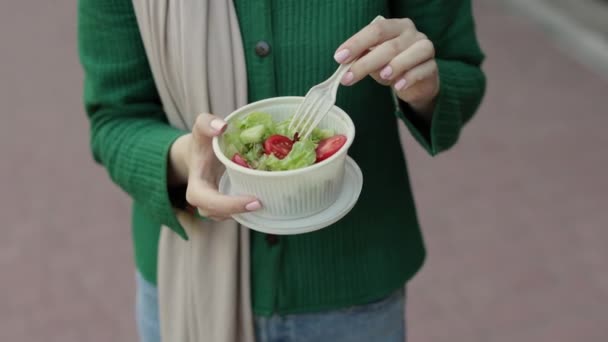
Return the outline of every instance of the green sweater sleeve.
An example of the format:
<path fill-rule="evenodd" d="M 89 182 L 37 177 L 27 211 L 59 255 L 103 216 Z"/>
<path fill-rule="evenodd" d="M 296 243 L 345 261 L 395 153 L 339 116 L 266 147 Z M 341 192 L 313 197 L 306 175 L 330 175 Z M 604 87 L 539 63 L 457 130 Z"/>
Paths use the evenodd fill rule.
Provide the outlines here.
<path fill-rule="evenodd" d="M 457 142 L 463 125 L 470 120 L 478 108 L 485 92 L 486 78 L 480 67 L 484 58 L 475 34 L 475 27 L 470 0 L 392 0 L 391 16 L 396 17 L 408 17 L 414 22 L 418 30 L 426 34 L 435 46 L 440 82 L 440 89 L 430 124 L 421 119 L 406 103 L 396 98 L 397 106 L 397 116 L 403 120 L 414 137 L 432 156 L 450 148 Z"/>
<path fill-rule="evenodd" d="M 79 0 L 78 38 L 80 59 L 84 70 L 84 103 L 90 126 L 92 152 L 95 160 L 105 166 L 112 180 L 131 196 L 147 213 L 149 217 L 160 225 L 166 225 L 186 239 L 186 234 L 176 218 L 169 196 L 167 184 L 167 165 L 170 146 L 183 132 L 168 124 L 158 96 L 141 39 L 131 1 L 121 0 Z"/>

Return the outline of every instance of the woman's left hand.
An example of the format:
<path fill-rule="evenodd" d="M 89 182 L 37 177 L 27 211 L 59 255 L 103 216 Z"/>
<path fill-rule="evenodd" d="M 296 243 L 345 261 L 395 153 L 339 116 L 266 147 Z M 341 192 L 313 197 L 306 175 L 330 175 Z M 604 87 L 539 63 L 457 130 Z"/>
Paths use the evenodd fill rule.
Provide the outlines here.
<path fill-rule="evenodd" d="M 334 57 L 337 62 L 343 64 L 359 58 L 345 75 L 341 81 L 343 85 L 352 85 L 368 75 L 372 76 L 376 81 L 384 85 L 392 85 L 400 99 L 406 102 L 416 111 L 422 114 L 431 114 L 434 108 L 434 103 L 439 91 L 439 80 L 438 69 L 435 59 L 435 50 L 433 44 L 424 33 L 418 32 L 413 22 L 409 19 L 385 19 L 373 22 L 351 37 L 338 48 Z"/>

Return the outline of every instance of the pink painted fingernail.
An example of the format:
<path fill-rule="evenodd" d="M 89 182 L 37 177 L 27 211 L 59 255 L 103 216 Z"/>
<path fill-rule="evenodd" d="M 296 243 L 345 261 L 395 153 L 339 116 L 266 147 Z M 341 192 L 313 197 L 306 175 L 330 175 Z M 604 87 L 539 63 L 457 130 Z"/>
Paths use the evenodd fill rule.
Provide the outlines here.
<path fill-rule="evenodd" d="M 389 65 L 387 66 L 381 70 L 380 74 L 381 78 L 386 80 L 387 79 L 391 76 L 393 71 L 391 66 Z"/>
<path fill-rule="evenodd" d="M 403 79 L 403 78 L 399 80 L 395 85 L 396 86 L 394 86 L 397 91 L 401 90 L 406 84 L 407 83 L 405 79 Z"/>
<path fill-rule="evenodd" d="M 347 49 L 343 49 L 339 51 L 334 55 L 334 59 L 339 63 L 343 63 L 350 55 L 350 51 Z"/>
<path fill-rule="evenodd" d="M 261 207 L 262 207 L 260 202 L 256 200 L 256 201 L 248 203 L 245 207 L 248 211 L 255 211 L 261 209 Z"/>
<path fill-rule="evenodd" d="M 220 132 L 225 128 L 226 124 L 226 122 L 220 119 L 215 119 L 211 121 L 210 126 L 215 130 L 219 132 Z"/>
<path fill-rule="evenodd" d="M 344 85 L 350 85 L 354 78 L 354 74 L 353 73 L 349 71 L 343 77 L 341 81 L 341 83 Z"/>

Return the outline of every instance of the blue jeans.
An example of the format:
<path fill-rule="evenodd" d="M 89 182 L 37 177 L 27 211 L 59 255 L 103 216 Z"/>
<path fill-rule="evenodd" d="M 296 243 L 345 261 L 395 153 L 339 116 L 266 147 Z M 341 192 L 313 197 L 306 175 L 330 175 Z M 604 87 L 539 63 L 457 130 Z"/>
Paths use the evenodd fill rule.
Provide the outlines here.
<path fill-rule="evenodd" d="M 140 342 L 161 342 L 158 304 L 158 295 L 156 286 L 143 278 L 139 272 L 137 272 L 136 279 L 136 320 L 139 337 Z"/>
<path fill-rule="evenodd" d="M 401 342 L 405 342 L 405 290 L 399 290 L 384 299 L 368 304 L 325 312 L 288 315 L 275 315 L 268 317 L 254 317 L 256 342 Z M 136 316 L 138 329 L 141 342 L 161 342 L 158 313 L 158 301 L 156 287 L 137 274 Z"/>

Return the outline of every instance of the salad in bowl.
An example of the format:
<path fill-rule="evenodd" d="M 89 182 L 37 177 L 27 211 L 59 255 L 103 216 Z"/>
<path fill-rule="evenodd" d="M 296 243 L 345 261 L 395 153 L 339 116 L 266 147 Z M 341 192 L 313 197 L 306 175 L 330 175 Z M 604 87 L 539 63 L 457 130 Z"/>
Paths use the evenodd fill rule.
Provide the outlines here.
<path fill-rule="evenodd" d="M 297 132 L 288 132 L 288 125 L 303 97 L 276 97 L 252 103 L 238 109 L 224 119 L 229 125 L 223 134 L 214 138 L 212 142 L 214 153 L 218 159 L 225 167 L 226 171 L 220 184 L 226 184 L 228 194 L 255 195 L 263 205 L 261 210 L 245 214 L 275 220 L 287 220 L 308 217 L 318 213 L 331 206 L 337 199 L 341 192 L 348 149 L 354 141 L 355 127 L 348 114 L 335 105 L 308 138 L 302 139 Z"/>
<path fill-rule="evenodd" d="M 235 122 L 234 127 L 224 135 L 225 155 L 238 165 L 247 168 L 265 171 L 282 171 L 298 169 L 320 162 L 334 155 L 348 141 L 344 134 L 335 134 L 334 130 L 315 128 L 310 136 L 305 139 L 300 138 L 298 132 L 289 132 L 288 128 L 291 118 L 276 123 L 270 114 L 263 112 L 253 112 Z"/>

